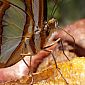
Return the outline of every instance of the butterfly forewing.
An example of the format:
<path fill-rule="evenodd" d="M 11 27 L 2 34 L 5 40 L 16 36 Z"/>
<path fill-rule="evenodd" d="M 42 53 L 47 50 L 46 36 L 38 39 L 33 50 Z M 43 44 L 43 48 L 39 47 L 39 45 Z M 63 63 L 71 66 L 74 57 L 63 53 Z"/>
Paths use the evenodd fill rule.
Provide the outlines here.
<path fill-rule="evenodd" d="M 5 15 L 4 15 L 2 24 L 5 25 L 7 25 L 3 27 L 2 40 L 1 50 L 0 63 L 5 63 L 3 64 L 7 63 L 7 62 L 10 57 L 11 55 L 12 57 L 13 52 L 21 46 L 20 42 L 21 42 L 23 32 L 24 26 L 26 20 L 25 19 L 26 16 L 25 13 L 24 14 L 21 10 L 14 6 L 10 6 L 5 12 Z M 23 3 L 22 4 L 21 0 L 19 0 L 18 5 L 20 4 L 20 5 L 24 10 L 25 8 L 25 7 Z M 12 0 L 12 3 L 14 3 L 18 1 L 16 0 L 14 0 L 14 2 Z M 17 55 L 16 54 L 15 52 L 16 57 L 17 56 L 19 56 L 20 54 L 17 53 Z"/>

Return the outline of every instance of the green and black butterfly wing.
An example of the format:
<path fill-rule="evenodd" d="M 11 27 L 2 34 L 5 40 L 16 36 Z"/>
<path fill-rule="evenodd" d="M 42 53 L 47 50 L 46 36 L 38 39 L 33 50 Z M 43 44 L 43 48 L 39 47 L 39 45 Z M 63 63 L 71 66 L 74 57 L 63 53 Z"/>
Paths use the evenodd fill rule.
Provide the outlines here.
<path fill-rule="evenodd" d="M 11 55 L 12 56 L 20 56 L 21 48 L 23 47 L 23 43 L 21 42 L 22 38 L 23 31 L 26 20 L 26 16 L 24 12 L 18 8 L 12 5 L 6 10 L 5 9 L 5 14 L 4 14 L 2 23 L 3 27 L 2 30 L 3 30 L 1 35 L 0 36 L 2 37 L 2 41 L 0 41 L 2 44 L 1 43 L 1 48 L 0 63 L 2 63 L 4 66 L 4 64 L 8 65 L 5 63 L 7 63 Z M 24 3 L 20 0 L 9 0 L 10 2 L 22 8 L 23 9 L 25 9 L 25 7 Z M 14 57 L 14 62 L 16 60 Z M 4 1 L 2 0 L 0 0 L 0 1 Z M 17 53 L 16 51 L 17 49 Z"/>

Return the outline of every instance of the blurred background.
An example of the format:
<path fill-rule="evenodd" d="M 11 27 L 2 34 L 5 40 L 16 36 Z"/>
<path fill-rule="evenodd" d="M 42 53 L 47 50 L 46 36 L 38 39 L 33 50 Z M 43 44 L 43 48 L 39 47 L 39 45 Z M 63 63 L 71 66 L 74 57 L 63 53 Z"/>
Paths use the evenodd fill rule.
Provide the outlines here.
<path fill-rule="evenodd" d="M 85 18 L 85 0 L 52 0 L 47 0 L 47 12 L 48 20 L 52 17 L 56 18 L 58 21 L 60 25 L 62 25 L 71 24 L 71 23 L 80 19 Z M 56 6 L 58 6 L 54 14 L 52 16 L 53 10 L 53 6 L 54 8 L 55 2 L 56 4 Z M 60 3 L 57 3 L 56 2 L 58 1 Z"/>

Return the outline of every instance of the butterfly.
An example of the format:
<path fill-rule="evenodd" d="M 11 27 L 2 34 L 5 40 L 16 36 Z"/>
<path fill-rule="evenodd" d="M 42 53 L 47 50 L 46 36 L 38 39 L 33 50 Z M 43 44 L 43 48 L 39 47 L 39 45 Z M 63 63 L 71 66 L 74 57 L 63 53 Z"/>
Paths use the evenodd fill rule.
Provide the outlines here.
<path fill-rule="evenodd" d="M 24 50 L 24 54 L 27 54 L 28 52 L 32 54 L 35 54 L 42 49 L 45 43 L 43 42 L 45 42 L 48 35 L 48 33 L 47 35 L 48 29 L 45 29 L 44 26 L 45 16 L 44 18 L 45 14 L 44 11 L 45 7 L 44 4 L 45 6 L 45 1 L 43 0 L 35 0 L 15 1 L 17 0 L 13 1 L 1 0 L 0 2 L 2 3 L 1 7 L 3 7 L 4 11 L 2 9 L 1 13 L 4 12 L 4 14 L 2 14 L 2 20 L 1 25 L 2 23 L 2 28 L 0 28 L 3 31 L 0 34 L 1 35 L 0 44 L 1 53 L 0 58 L 0 62 L 2 67 L 7 67 L 12 65 L 16 63 L 20 60 L 22 59 L 20 54 L 22 53 L 22 49 Z M 17 5 L 20 3 L 20 6 Z M 3 6 L 4 4 L 4 8 Z M 7 6 L 8 4 L 8 8 Z"/>

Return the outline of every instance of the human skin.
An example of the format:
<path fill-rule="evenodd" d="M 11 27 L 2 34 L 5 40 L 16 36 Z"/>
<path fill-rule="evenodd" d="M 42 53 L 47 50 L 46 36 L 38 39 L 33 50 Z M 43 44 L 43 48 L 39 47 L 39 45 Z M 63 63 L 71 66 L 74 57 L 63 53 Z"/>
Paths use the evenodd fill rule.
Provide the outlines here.
<path fill-rule="evenodd" d="M 70 25 L 69 25 L 63 29 L 65 30 L 74 37 L 75 41 L 75 48 L 76 52 L 75 50 L 76 54 L 77 54 L 81 56 L 85 56 L 85 43 L 84 45 L 85 39 L 85 19 L 83 19 L 81 20 L 76 22 Z M 29 71 L 29 69 L 23 61 L 22 59 L 21 61 L 20 61 L 14 65 L 10 67 L 5 68 L 1 68 L 0 71 L 0 82 L 2 82 L 14 80 L 21 78 L 23 76 L 28 75 Z M 51 52 L 47 52 L 43 50 L 41 50 L 41 51 L 37 53 L 37 54 L 32 57 L 31 63 L 32 71 L 36 71 L 34 70 L 37 69 L 38 65 L 42 62 L 44 58 L 48 56 L 50 53 Z M 59 38 L 60 38 L 64 41 L 73 46 L 74 45 L 74 41 L 73 41 L 72 37 L 71 37 L 66 33 L 62 30 L 59 30 L 61 31 L 55 33 L 55 36 L 52 37 L 54 38 L 50 39 L 53 41 Z M 45 49 L 49 50 L 53 50 L 58 44 L 57 42 L 56 44 L 48 48 Z M 28 65 L 30 64 L 29 56 L 25 56 L 25 58 L 24 58 Z"/>
<path fill-rule="evenodd" d="M 23 61 L 22 59 L 21 61 L 20 61 L 14 65 L 10 67 L 2 68 L 0 70 L 0 82 L 4 82 L 9 81 L 16 80 L 22 77 L 23 76 L 28 75 L 29 71 L 29 69 Z M 33 56 L 32 57 L 31 63 L 32 61 L 31 66 L 32 70 L 34 73 L 40 63 L 42 62 L 44 58 L 50 54 L 51 53 L 43 50 L 40 51 L 40 52 Z M 24 59 L 27 64 L 30 65 L 30 57 L 29 56 L 25 56 Z M 55 46 L 57 46 L 57 42 L 56 44 L 48 48 L 46 48 L 46 50 L 50 50 L 54 49 Z"/>
<path fill-rule="evenodd" d="M 66 42 L 71 45 L 74 46 L 74 44 L 75 44 L 75 53 L 79 56 L 85 56 L 85 19 L 81 19 L 83 20 L 80 20 L 72 24 L 65 27 L 64 30 L 70 34 L 71 35 L 72 35 L 75 40 L 75 43 L 74 43 L 74 41 L 71 36 L 70 36 L 62 30 L 61 30 L 56 34 L 54 39 L 56 39 L 60 37 L 64 42 Z"/>

